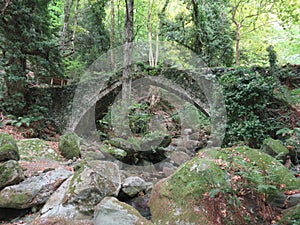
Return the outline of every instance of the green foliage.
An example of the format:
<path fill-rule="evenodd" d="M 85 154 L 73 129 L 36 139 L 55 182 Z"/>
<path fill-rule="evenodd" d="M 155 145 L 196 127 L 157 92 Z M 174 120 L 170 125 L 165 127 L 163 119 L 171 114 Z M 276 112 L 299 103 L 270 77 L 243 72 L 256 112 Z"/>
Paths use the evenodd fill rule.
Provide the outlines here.
<path fill-rule="evenodd" d="M 41 77 L 54 76 L 60 76 L 62 72 L 61 60 L 56 41 L 53 34 L 54 30 L 50 27 L 51 18 L 48 7 L 50 0 L 46 0 L 32 1 L 27 0 L 23 1 L 12 1 L 6 7 L 3 1 L 0 4 L 0 8 L 5 10 L 0 15 L 0 43 L 2 54 L 1 56 L 0 67 L 6 71 L 4 77 L 7 88 L 7 95 L 4 103 L 1 108 L 6 112 L 21 117 L 24 112 L 26 92 L 27 92 L 26 75 L 29 71 L 33 71 L 36 79 Z"/>
<path fill-rule="evenodd" d="M 77 63 L 80 65 L 89 65 L 94 62 L 97 58 L 109 49 L 109 35 L 107 27 L 105 27 L 105 21 L 106 15 L 105 8 L 107 5 L 108 0 L 90 0 L 85 3 L 84 7 L 85 9 L 78 19 L 78 25 L 80 28 L 77 32 L 77 36 L 75 40 L 76 52 L 71 56 L 72 60 L 81 60 Z"/>
<path fill-rule="evenodd" d="M 277 68 L 277 54 L 272 45 L 271 45 L 269 46 L 268 46 L 266 50 L 267 50 L 268 54 L 269 61 L 270 75 L 276 75 L 274 74 Z"/>
<path fill-rule="evenodd" d="M 224 1 L 206 1 L 202 4 L 197 1 L 182 1 L 182 8 L 176 6 L 178 13 L 174 15 L 174 12 L 161 11 L 160 20 L 161 22 L 160 27 L 161 35 L 168 40 L 174 41 L 190 49 L 202 57 L 209 66 L 228 66 L 232 65 L 233 58 L 232 39 L 232 33 L 226 11 L 227 11 L 226 4 Z M 163 10 L 166 10 L 167 4 L 166 5 Z M 193 5 L 192 2 L 198 2 Z"/>
<path fill-rule="evenodd" d="M 144 134 L 148 132 L 149 131 L 148 124 L 150 120 L 151 115 L 149 113 L 149 104 L 145 103 L 136 103 L 131 106 L 131 107 L 129 115 L 129 125 L 131 129 L 131 131 L 135 134 Z"/>
<path fill-rule="evenodd" d="M 219 80 L 224 89 L 224 95 L 228 119 L 224 145 L 232 146 L 239 143 L 243 143 L 253 147 L 259 147 L 263 140 L 270 135 L 275 135 L 274 131 L 282 128 L 285 122 L 278 111 L 279 105 L 284 111 L 284 103 L 279 101 L 274 95 L 274 91 L 277 87 L 274 77 L 268 76 L 253 69 L 239 68 L 233 71 L 230 71 L 222 75 Z"/>

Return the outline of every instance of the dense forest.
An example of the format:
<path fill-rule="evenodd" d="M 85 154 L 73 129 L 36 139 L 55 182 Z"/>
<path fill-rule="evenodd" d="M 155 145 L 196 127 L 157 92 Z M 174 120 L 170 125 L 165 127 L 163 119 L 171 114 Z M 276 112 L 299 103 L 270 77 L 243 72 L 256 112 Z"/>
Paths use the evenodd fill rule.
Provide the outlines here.
<path fill-rule="evenodd" d="M 190 224 L 194 224 L 192 214 L 196 212 L 200 203 L 205 216 L 203 223 L 209 218 L 210 224 L 278 224 L 283 215 L 278 202 L 274 203 L 270 199 L 280 192 L 287 196 L 299 194 L 300 158 L 300 6 L 299 0 L 122 0 L 0 0 L 0 132 L 12 129 L 26 139 L 37 138 L 59 144 L 56 148 L 62 158 L 78 177 L 88 168 L 92 170 L 99 168 L 89 161 L 100 158 L 104 161 L 114 161 L 105 154 L 108 153 L 122 164 L 138 166 L 153 166 L 167 177 L 174 173 L 160 194 L 160 186 L 153 186 L 152 196 L 147 188 L 131 196 L 118 190 L 103 196 L 117 196 L 120 201 L 129 203 L 134 198 L 150 198 L 145 215 L 139 211 L 150 225 L 151 214 L 155 224 L 168 224 L 177 214 L 161 214 L 171 206 L 170 199 L 183 208 L 183 216 L 191 203 L 194 212 L 188 212 Z M 73 185 L 63 201 L 67 206 L 79 204 L 74 189 L 81 189 L 81 180 L 73 178 L 69 184 Z M 93 205 L 91 198 L 86 201 L 78 212 L 91 216 L 100 200 Z M 3 208 L 29 209 L 38 212 L 44 204 L 8 207 L 0 200 L 0 220 Z M 296 205 L 298 212 L 288 224 L 299 224 L 299 195 L 291 205 L 285 198 L 284 209 Z M 204 157 L 213 158 L 214 166 L 202 170 L 197 163 L 201 164 Z M 6 142 L 13 143 L 9 137 L 0 138 L 0 168 L 6 159 L 1 158 L 1 148 Z M 71 152 L 63 153 L 65 142 L 76 139 L 75 144 L 71 144 Z M 187 164 L 175 173 L 176 168 L 196 155 L 193 166 Z M 159 208 L 155 198 L 164 199 L 165 208 Z M 0 173 L 0 193 L 13 183 L 2 184 Z M 220 151 L 207 152 L 205 148 L 220 147 Z M 101 209 L 99 215 L 95 214 L 94 221 L 101 221 Z M 150 181 L 156 183 L 153 173 L 149 173 Z M 170 151 L 179 152 L 177 157 L 170 156 Z M 189 198 L 189 194 L 197 196 L 195 202 Z M 62 145 L 63 137 L 73 132 Z M 185 224 L 185 220 L 178 217 L 179 224 Z M 22 175 L 15 184 L 28 177 Z M 100 144 L 91 147 L 90 142 Z M 182 205 L 178 198 L 187 202 Z M 198 77 L 198 71 L 205 76 Z M 204 182 L 203 187 L 196 182 Z M 12 159 L 19 161 L 20 156 Z M 250 209 L 251 203 L 256 206 Z"/>

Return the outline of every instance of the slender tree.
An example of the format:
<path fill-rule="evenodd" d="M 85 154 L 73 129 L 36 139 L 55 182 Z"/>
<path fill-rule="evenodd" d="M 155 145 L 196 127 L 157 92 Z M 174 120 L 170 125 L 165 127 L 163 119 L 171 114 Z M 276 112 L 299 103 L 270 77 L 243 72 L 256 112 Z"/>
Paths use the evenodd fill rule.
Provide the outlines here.
<path fill-rule="evenodd" d="M 152 36 L 151 19 L 151 0 L 148 0 L 148 16 L 147 20 L 148 30 L 148 35 L 149 51 L 149 62 L 150 66 L 154 66 L 154 60 L 152 44 Z"/>
<path fill-rule="evenodd" d="M 133 29 L 134 8 L 134 0 L 125 0 L 126 6 L 125 28 L 125 32 L 124 35 L 125 39 L 124 52 L 123 73 L 122 78 L 123 76 L 122 93 L 122 97 L 123 101 L 127 101 L 129 99 L 131 90 L 131 77 L 130 77 L 132 61 L 133 40 L 134 36 Z"/>
<path fill-rule="evenodd" d="M 65 1 L 64 12 L 64 20 L 62 32 L 61 37 L 61 49 L 63 54 L 64 54 L 67 40 L 66 41 L 67 34 L 67 30 L 69 25 L 69 21 L 71 12 L 71 9 L 73 4 L 73 0 L 67 0 Z"/>
<path fill-rule="evenodd" d="M 111 56 L 111 63 L 113 68 L 115 68 L 115 64 L 114 49 L 113 51 L 114 47 L 115 33 L 115 19 L 114 4 L 114 0 L 111 0 L 111 25 L 110 40 Z"/>

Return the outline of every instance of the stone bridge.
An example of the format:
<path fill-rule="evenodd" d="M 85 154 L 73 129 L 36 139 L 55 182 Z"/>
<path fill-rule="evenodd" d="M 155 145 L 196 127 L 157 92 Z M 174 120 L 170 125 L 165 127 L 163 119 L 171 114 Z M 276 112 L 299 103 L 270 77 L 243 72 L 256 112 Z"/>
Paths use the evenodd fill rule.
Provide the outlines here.
<path fill-rule="evenodd" d="M 95 127 L 95 122 L 103 117 L 105 112 L 107 112 L 109 106 L 115 103 L 117 98 L 121 96 L 122 81 L 118 80 L 110 83 L 106 82 L 100 86 L 95 85 L 97 80 L 89 83 L 88 85 L 84 84 L 80 87 L 79 86 L 73 102 L 73 107 L 71 120 L 69 120 L 68 130 L 76 130 L 78 133 L 85 132 L 92 127 L 93 130 Z M 164 77 L 155 75 L 156 76 L 139 76 L 132 79 L 132 92 L 139 96 L 135 96 L 135 100 L 146 97 L 150 94 L 149 89 L 151 87 L 157 87 L 163 90 L 167 93 L 164 97 L 170 104 L 181 105 L 185 102 L 189 102 L 205 115 L 209 117 L 210 113 L 209 99 L 205 95 L 211 91 L 209 90 L 205 91 L 198 87 L 197 93 L 194 93 L 190 90 L 183 87 L 183 83 L 179 84 Z M 184 75 L 181 80 L 189 80 L 192 84 L 196 81 Z M 206 80 L 203 79 L 201 86 L 205 85 Z M 207 87 L 203 88 L 207 90 Z"/>

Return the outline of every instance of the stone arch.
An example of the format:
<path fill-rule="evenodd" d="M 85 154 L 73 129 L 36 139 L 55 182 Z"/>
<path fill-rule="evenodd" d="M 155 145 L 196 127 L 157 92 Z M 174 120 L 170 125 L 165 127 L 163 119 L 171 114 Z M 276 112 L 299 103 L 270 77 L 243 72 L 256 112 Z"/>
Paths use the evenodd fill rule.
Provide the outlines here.
<path fill-rule="evenodd" d="M 189 50 L 171 43 L 164 42 L 159 44 L 160 59 L 166 64 L 177 69 L 182 70 L 190 71 L 190 74 L 200 87 L 203 92 L 202 99 L 196 98 L 185 90 L 174 83 L 168 82 L 162 76 L 146 76 L 147 82 L 165 89 L 177 95 L 181 98 L 191 103 L 206 115 L 213 117 L 212 130 L 216 140 L 214 146 L 220 146 L 225 132 L 226 114 L 225 106 L 222 96 L 221 89 L 205 64 L 200 58 Z M 73 108 L 72 113 L 69 118 L 69 124 L 67 130 L 75 131 L 82 134 L 89 130 L 94 130 L 95 112 L 96 103 L 103 100 L 107 96 L 120 90 L 122 82 L 116 78 L 116 74 L 122 70 L 123 54 L 123 46 L 113 49 L 115 57 L 116 68 L 110 64 L 110 51 L 95 61 L 89 69 L 85 73 L 77 88 L 73 102 Z M 148 43 L 133 43 L 133 54 L 132 63 L 148 62 Z M 138 77 L 133 79 L 140 79 Z M 92 127 L 91 129 L 87 127 Z"/>

